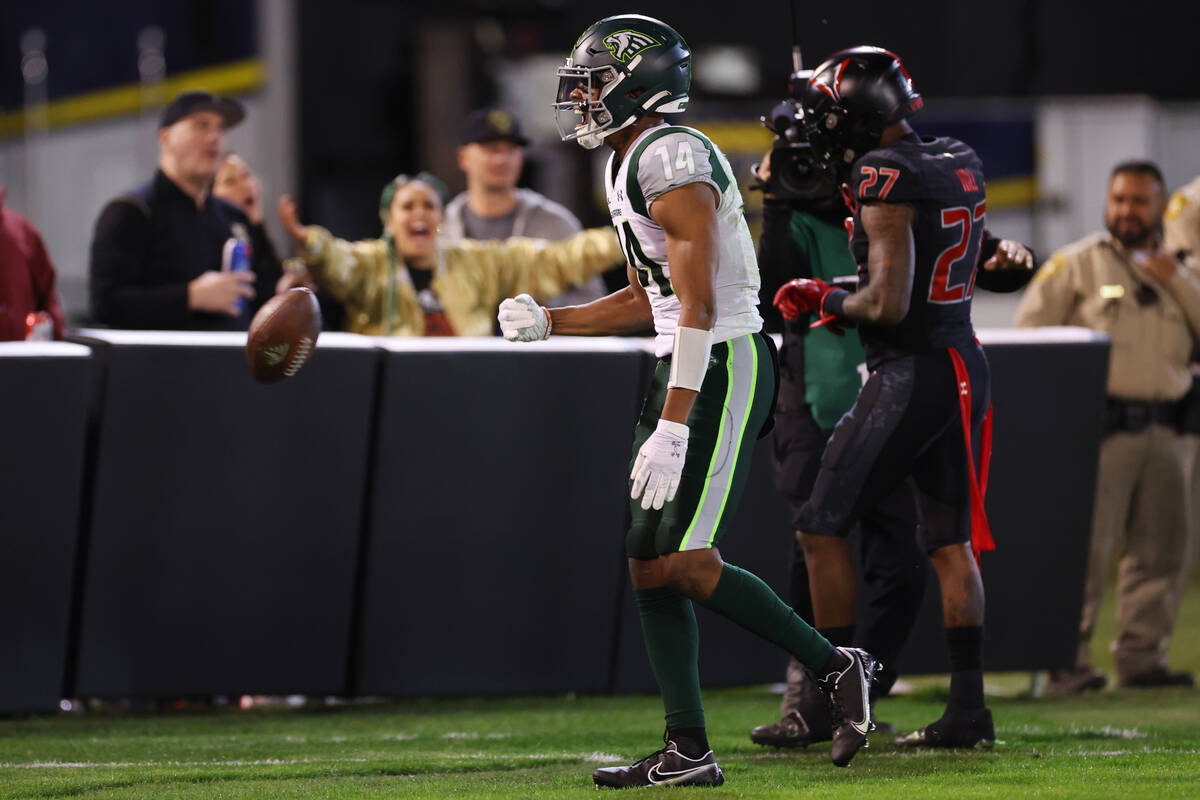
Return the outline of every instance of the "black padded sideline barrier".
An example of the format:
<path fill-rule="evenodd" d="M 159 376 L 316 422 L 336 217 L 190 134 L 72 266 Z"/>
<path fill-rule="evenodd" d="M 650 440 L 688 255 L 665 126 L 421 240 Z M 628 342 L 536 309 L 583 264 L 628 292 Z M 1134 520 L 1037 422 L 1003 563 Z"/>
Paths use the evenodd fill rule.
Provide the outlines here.
<path fill-rule="evenodd" d="M 627 522 L 626 485 L 634 419 L 640 407 L 645 360 L 639 342 L 627 340 L 560 340 L 523 346 L 498 340 L 423 341 L 386 341 L 363 597 L 356 692 L 369 695 L 600 691 L 609 686 L 617 597 L 624 578 L 623 535 Z"/>
<path fill-rule="evenodd" d="M 323 334 L 309 364 L 295 377 L 276 385 L 262 386 L 251 380 L 244 359 L 245 334 L 86 331 L 104 351 L 106 378 L 101 407 L 79 639 L 77 671 L 72 693 L 82 696 L 178 696 L 268 692 L 339 693 L 343 692 L 378 351 L 370 340 L 343 334 Z"/>
<path fill-rule="evenodd" d="M 311 363 L 294 379 L 270 387 L 252 383 L 243 359 L 244 334 L 189 334 L 93 331 L 91 359 L 78 347 L 70 358 L 0 359 L 6 392 L 0 544 L 0 712 L 51 708 L 58 696 L 176 696 L 251 693 L 460 694 L 627 690 L 652 688 L 623 558 L 632 429 L 653 359 L 636 340 L 565 340 L 522 346 L 496 340 L 388 341 L 325 333 Z M 999 549 L 982 557 L 988 596 L 987 660 L 990 670 L 1066 666 L 1073 656 L 1088 538 L 1107 358 L 1107 339 L 1083 330 L 988 332 L 982 334 L 992 365 L 997 423 L 988 510 Z M 749 488 L 722 551 L 732 561 L 758 573 L 785 597 L 792 534 L 785 505 L 770 487 L 767 441 L 759 443 Z M 707 686 L 777 681 L 785 658 L 777 650 L 701 608 L 702 676 Z M 920 672 L 946 669 L 935 586 L 900 669 Z M 84 416 L 95 406 L 91 440 L 85 436 Z M 37 518 L 21 517 L 38 493 Z M 47 391 L 13 392 L 32 381 Z M 72 591 L 78 613 L 68 624 Z"/>
<path fill-rule="evenodd" d="M 89 347 L 69 343 L 0 342 L 0 594 L 0 713 L 55 710 L 62 695 L 68 635 L 68 623 L 79 520 L 86 422 L 94 366 Z"/>

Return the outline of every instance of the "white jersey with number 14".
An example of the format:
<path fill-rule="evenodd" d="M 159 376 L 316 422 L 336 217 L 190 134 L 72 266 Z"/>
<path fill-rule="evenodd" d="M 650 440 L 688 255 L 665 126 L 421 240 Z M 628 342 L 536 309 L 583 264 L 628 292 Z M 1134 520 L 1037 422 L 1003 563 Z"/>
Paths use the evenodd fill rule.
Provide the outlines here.
<path fill-rule="evenodd" d="M 696 129 L 663 124 L 645 130 L 631 145 L 623 162 L 616 167 L 614 152 L 605 170 L 607 198 L 612 219 L 629 262 L 647 293 L 652 307 L 656 334 L 655 350 L 659 358 L 671 353 L 681 305 L 671 285 L 665 232 L 649 215 L 651 204 L 664 193 L 690 183 L 705 183 L 712 186 L 721 198 L 717 208 L 717 266 L 714 282 L 715 318 L 713 344 L 762 330 L 762 320 L 757 310 L 760 281 L 754 246 L 743 213 L 743 200 L 726 158 L 712 142 Z"/>

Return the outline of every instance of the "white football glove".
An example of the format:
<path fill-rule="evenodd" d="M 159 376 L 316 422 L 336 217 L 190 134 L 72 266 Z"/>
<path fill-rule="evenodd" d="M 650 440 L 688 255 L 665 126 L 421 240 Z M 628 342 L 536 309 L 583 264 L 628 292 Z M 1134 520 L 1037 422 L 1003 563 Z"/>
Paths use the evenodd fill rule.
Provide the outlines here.
<path fill-rule="evenodd" d="M 633 482 L 631 498 L 636 499 L 641 496 L 641 509 L 662 509 L 665 503 L 673 501 L 681 481 L 681 475 L 686 455 L 689 432 L 688 426 L 672 421 L 660 419 L 655 430 L 640 448 L 630 476 Z"/>
<path fill-rule="evenodd" d="M 527 342 L 544 340 L 548 337 L 550 324 L 548 311 L 537 303 L 530 295 L 522 293 L 513 298 L 504 299 L 499 306 L 498 319 L 503 336 L 508 340 Z"/>

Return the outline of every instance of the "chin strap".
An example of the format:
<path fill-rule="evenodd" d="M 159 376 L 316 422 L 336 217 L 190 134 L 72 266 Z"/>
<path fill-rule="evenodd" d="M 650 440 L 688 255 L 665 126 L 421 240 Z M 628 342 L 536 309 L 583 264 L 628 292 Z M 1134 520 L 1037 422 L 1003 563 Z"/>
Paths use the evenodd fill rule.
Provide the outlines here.
<path fill-rule="evenodd" d="M 635 115 L 630 117 L 626 122 L 619 126 L 591 132 L 579 135 L 575 140 L 585 149 L 590 150 L 595 149 L 601 145 L 606 137 L 631 125 L 638 121 L 640 117 Z"/>

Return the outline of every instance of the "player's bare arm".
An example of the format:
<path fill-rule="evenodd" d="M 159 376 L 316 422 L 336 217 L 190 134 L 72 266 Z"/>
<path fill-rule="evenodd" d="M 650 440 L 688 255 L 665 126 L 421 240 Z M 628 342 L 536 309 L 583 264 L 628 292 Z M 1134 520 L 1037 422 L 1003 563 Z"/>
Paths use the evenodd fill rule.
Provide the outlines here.
<path fill-rule="evenodd" d="M 715 323 L 713 279 L 718 249 L 716 209 L 717 198 L 715 190 L 706 183 L 691 183 L 663 194 L 650 206 L 650 215 L 663 229 L 666 235 L 667 255 L 671 270 L 671 286 L 680 302 L 681 309 L 679 327 L 710 331 Z M 697 391 L 674 386 L 668 392 L 661 418 L 686 425 Z"/>
<path fill-rule="evenodd" d="M 583 305 L 548 309 L 554 333 L 563 335 L 594 336 L 637 333 L 649 329 L 653 324 L 652 310 L 647 295 L 637 279 L 635 270 L 627 265 L 627 274 L 630 285 L 616 292 Z"/>
<path fill-rule="evenodd" d="M 842 315 L 858 321 L 880 324 L 899 324 L 908 313 L 912 289 L 915 259 L 915 246 L 912 229 L 914 214 L 907 206 L 887 203 L 869 203 L 862 208 L 860 219 L 869 240 L 868 269 L 870 279 L 868 285 L 845 298 Z"/>

